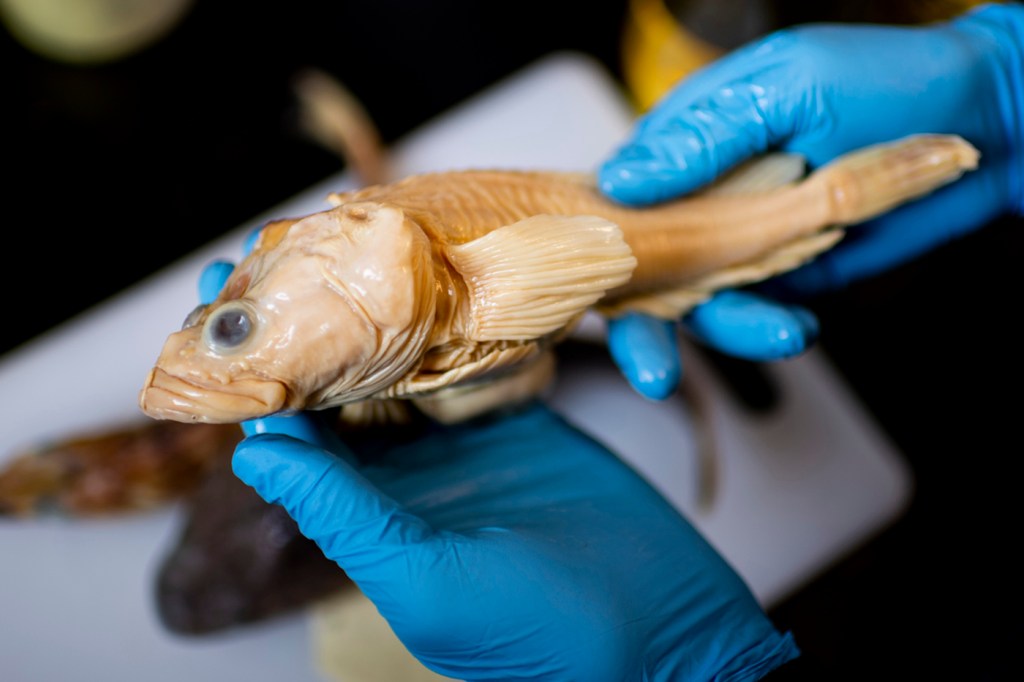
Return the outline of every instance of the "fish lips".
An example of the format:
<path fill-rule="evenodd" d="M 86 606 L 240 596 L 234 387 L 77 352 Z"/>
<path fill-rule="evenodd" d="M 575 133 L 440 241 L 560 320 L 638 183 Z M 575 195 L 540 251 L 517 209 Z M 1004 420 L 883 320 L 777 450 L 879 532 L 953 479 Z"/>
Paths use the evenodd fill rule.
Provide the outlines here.
<path fill-rule="evenodd" d="M 276 413 L 284 408 L 288 391 L 280 381 L 257 379 L 243 379 L 224 384 L 201 383 L 171 374 L 156 366 L 150 372 L 139 398 L 140 409 L 148 416 L 158 419 L 190 423 L 235 423 Z"/>

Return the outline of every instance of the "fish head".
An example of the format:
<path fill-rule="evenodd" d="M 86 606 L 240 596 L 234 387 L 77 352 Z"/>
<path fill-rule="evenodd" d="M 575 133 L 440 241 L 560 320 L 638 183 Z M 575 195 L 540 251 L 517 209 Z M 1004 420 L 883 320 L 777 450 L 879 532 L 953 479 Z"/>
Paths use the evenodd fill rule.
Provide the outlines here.
<path fill-rule="evenodd" d="M 366 398 L 398 380 L 416 365 L 431 333 L 436 301 L 430 241 L 421 229 L 401 209 L 376 203 L 363 202 L 341 206 L 296 220 L 276 222 L 263 230 L 251 254 L 235 268 L 216 300 L 190 315 L 182 329 L 169 336 L 140 394 L 140 408 L 150 417 L 188 422 L 227 423 L 307 409 L 320 409 Z"/>

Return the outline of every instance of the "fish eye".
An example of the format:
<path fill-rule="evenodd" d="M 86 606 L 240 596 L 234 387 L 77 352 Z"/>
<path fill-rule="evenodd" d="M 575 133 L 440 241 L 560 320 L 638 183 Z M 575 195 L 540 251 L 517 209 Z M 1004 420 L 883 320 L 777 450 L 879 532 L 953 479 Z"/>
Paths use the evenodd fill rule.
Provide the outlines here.
<path fill-rule="evenodd" d="M 227 303 L 216 310 L 207 320 L 203 330 L 203 338 L 207 346 L 216 351 L 232 351 L 237 349 L 248 340 L 254 328 L 254 316 L 246 305 L 237 301 Z"/>
<path fill-rule="evenodd" d="M 205 304 L 200 304 L 195 307 L 188 315 L 183 322 L 181 329 L 187 329 L 196 325 L 208 306 Z"/>

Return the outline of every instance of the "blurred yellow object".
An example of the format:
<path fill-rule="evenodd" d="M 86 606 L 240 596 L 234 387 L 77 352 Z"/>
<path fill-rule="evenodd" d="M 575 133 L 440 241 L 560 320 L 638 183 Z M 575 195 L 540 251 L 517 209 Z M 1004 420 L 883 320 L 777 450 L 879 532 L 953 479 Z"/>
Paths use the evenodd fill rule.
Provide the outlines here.
<path fill-rule="evenodd" d="M 629 9 L 622 40 L 623 60 L 623 77 L 637 107 L 641 112 L 649 108 L 682 77 L 724 54 L 723 50 L 700 38 L 684 28 L 668 10 L 662 0 L 630 0 Z"/>
<path fill-rule="evenodd" d="M 155 42 L 176 26 L 193 4 L 193 0 L 0 0 L 0 17 L 12 36 L 29 49 L 50 59 L 73 63 L 95 63 L 111 61 L 127 56 Z"/>

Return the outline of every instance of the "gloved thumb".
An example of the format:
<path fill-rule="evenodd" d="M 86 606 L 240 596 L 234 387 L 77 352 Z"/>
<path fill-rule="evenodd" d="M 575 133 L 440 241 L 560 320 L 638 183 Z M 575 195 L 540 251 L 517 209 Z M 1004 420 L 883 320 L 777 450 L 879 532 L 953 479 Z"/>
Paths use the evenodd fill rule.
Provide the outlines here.
<path fill-rule="evenodd" d="M 640 205 L 653 203 L 684 195 L 705 186 L 742 161 L 780 144 L 794 135 L 800 119 L 801 98 L 795 93 L 787 64 L 794 42 L 782 33 L 750 44 L 690 75 L 640 120 L 630 136 L 598 169 L 599 188 L 610 198 L 628 204 Z"/>
<path fill-rule="evenodd" d="M 776 91 L 746 82 L 737 82 L 722 86 L 698 100 L 675 107 L 670 105 L 654 113 L 638 127 L 637 132 L 600 166 L 598 173 L 599 188 L 608 196 L 626 204 L 643 205 L 662 201 L 687 194 L 704 186 L 746 159 L 763 152 L 780 141 L 782 133 L 788 134 L 794 125 L 787 121 L 772 98 Z"/>
<path fill-rule="evenodd" d="M 420 546 L 434 535 L 432 529 L 421 519 L 384 494 L 343 459 L 329 451 L 285 435 L 265 433 L 244 438 L 236 448 L 232 462 L 235 475 L 254 489 L 269 503 L 281 505 L 297 523 L 302 533 L 316 542 L 327 557 L 335 561 L 365 592 L 381 575 L 404 576 L 403 570 L 389 570 L 389 566 L 403 566 L 409 550 Z"/>

